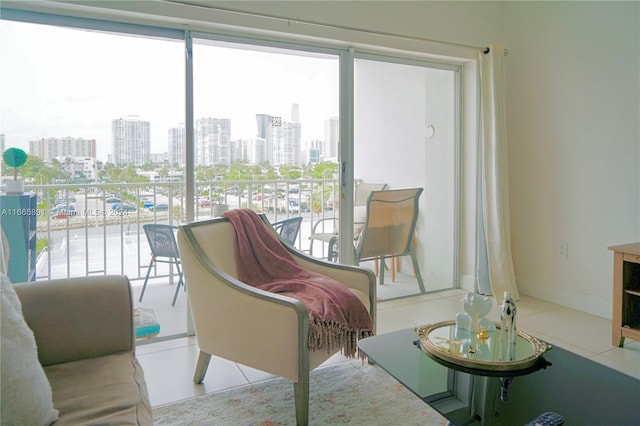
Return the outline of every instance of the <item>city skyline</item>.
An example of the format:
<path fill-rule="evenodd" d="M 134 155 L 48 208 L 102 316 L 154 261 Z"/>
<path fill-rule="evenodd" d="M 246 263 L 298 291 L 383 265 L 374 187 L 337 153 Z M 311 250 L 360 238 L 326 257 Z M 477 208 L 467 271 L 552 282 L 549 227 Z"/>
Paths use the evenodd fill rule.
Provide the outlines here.
<path fill-rule="evenodd" d="M 20 65 L 0 69 L 2 93 L 0 133 L 5 134 L 5 146 L 27 150 L 31 140 L 67 137 L 96 140 L 97 158 L 106 161 L 112 152 L 111 122 L 119 117 L 134 115 L 150 122 L 150 149 L 152 153 L 168 152 L 168 131 L 185 121 L 184 64 L 184 46 L 182 41 L 163 40 L 2 20 L 0 24 L 0 45 L 4 62 Z M 224 117 L 233 120 L 233 140 L 256 138 L 255 114 L 267 114 L 289 120 L 290 104 L 299 104 L 304 131 L 302 138 L 304 142 L 324 138 L 324 119 L 338 114 L 338 62 L 336 57 L 310 55 L 273 49 L 257 51 L 252 47 L 194 39 L 194 109 L 196 117 Z"/>
<path fill-rule="evenodd" d="M 196 165 L 210 166 L 216 164 L 230 164 L 235 161 L 245 161 L 255 164 L 266 162 L 276 165 L 296 165 L 317 161 L 328 153 L 321 149 L 314 155 L 304 148 L 301 139 L 302 127 L 299 121 L 299 105 L 293 104 L 291 108 L 293 121 L 285 121 L 278 117 L 262 114 L 256 114 L 256 137 L 247 139 L 234 139 L 230 138 L 232 126 L 231 120 L 223 118 L 209 117 L 198 118 L 194 127 L 195 159 Z M 152 155 L 148 150 L 148 129 L 150 123 L 134 116 L 113 120 L 113 162 L 117 164 L 128 164 L 141 165 L 150 162 Z M 171 164 L 184 164 L 185 126 L 178 126 L 168 130 L 168 150 L 165 154 L 165 158 Z M 325 146 L 323 142 L 315 140 L 309 143 L 307 148 L 316 150 Z M 335 135 L 325 126 L 325 139 L 331 140 L 335 139 Z M 335 121 L 336 117 L 331 117 L 324 122 Z"/>
<path fill-rule="evenodd" d="M 210 117 L 197 118 L 194 128 L 197 165 L 206 165 L 230 163 L 237 160 L 254 163 L 267 162 L 277 165 L 290 165 L 335 158 L 338 134 L 337 129 L 338 117 L 329 117 L 325 119 L 324 137 L 302 143 L 300 136 L 303 129 L 298 121 L 285 121 L 281 118 L 265 114 L 256 114 L 256 136 L 248 139 L 234 139 L 230 137 L 232 125 L 230 120 Z M 37 140 L 29 141 L 28 154 L 36 156 L 46 161 L 56 158 L 90 157 L 105 163 L 109 161 L 118 164 L 128 164 L 139 165 L 158 162 L 157 158 L 161 157 L 170 164 L 183 164 L 185 129 L 183 124 L 169 129 L 167 136 L 167 150 L 160 152 L 151 152 L 149 148 L 149 131 L 150 123 L 137 116 L 124 116 L 111 121 L 113 153 L 109 154 L 111 158 L 103 159 L 96 155 L 96 139 L 73 138 L 69 136 L 61 138 L 41 138 Z M 212 144 L 224 145 L 227 153 L 206 154 L 212 156 L 208 160 L 204 158 L 204 150 L 220 149 Z M 297 117 L 299 106 L 295 104 L 291 106 L 293 117 Z M 221 135 L 213 136 L 215 126 L 220 126 Z M 4 134 L 0 134 L 4 151 Z M 308 153 L 314 149 L 318 154 Z M 202 123 L 208 123 L 202 130 Z"/>

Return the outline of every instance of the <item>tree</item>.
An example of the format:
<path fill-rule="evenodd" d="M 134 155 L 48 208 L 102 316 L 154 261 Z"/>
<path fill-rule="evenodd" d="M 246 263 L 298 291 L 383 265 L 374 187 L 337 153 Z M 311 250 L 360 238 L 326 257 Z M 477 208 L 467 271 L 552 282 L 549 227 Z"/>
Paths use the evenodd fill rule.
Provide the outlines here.
<path fill-rule="evenodd" d="M 297 166 L 281 166 L 280 169 L 280 177 L 283 179 L 299 179 L 302 177 L 302 173 L 299 167 Z"/>
<path fill-rule="evenodd" d="M 149 182 L 149 178 L 145 176 L 139 175 L 133 165 L 121 166 L 111 163 L 107 163 L 101 173 L 101 179 L 111 182 L 118 183 L 122 182 L 131 183 L 138 183 Z"/>
<path fill-rule="evenodd" d="M 146 163 L 141 166 L 141 168 L 142 170 L 149 171 L 155 170 L 155 166 L 156 167 L 153 163 L 149 162 Z"/>
<path fill-rule="evenodd" d="M 49 184 L 53 183 L 57 180 L 66 178 L 64 173 L 60 168 L 58 162 L 54 162 L 50 165 L 48 165 L 39 157 L 33 156 L 29 156 L 23 167 L 22 165 L 21 172 L 22 176 L 26 179 L 31 179 L 34 183 L 41 184 Z"/>
<path fill-rule="evenodd" d="M 197 166 L 195 170 L 195 177 L 196 181 L 201 182 L 205 182 L 214 180 L 215 174 L 214 169 L 210 167 L 202 166 Z"/>
<path fill-rule="evenodd" d="M 313 177 L 317 179 L 326 179 L 331 178 L 338 173 L 338 164 L 333 162 L 321 162 L 316 165 L 313 171 Z"/>
<path fill-rule="evenodd" d="M 162 181 L 165 181 L 166 177 L 169 175 L 169 171 L 168 167 L 164 166 L 158 170 L 158 174 L 161 178 Z"/>

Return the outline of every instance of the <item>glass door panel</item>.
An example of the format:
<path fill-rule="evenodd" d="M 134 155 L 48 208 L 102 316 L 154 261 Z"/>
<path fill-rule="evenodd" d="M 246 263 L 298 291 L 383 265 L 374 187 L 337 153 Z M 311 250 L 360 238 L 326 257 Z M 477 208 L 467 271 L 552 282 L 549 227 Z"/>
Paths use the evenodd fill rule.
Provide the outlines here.
<path fill-rule="evenodd" d="M 309 52 L 286 48 L 261 46 L 195 37 L 193 41 L 196 190 L 198 199 L 209 200 L 213 205 L 222 204 L 226 208 L 249 208 L 266 215 L 272 223 L 293 216 L 303 216 L 297 247 L 308 251 L 312 226 L 324 214 L 330 198 L 326 188 L 336 188 L 332 166 L 326 174 L 322 163 L 337 164 L 337 135 L 339 59 L 335 54 Z M 215 215 L 207 203 L 203 209 L 199 202 L 195 209 L 198 217 Z M 233 176 L 225 181 L 216 180 L 216 173 L 210 174 L 206 170 L 216 170 L 219 176 Z"/>
<path fill-rule="evenodd" d="M 186 297 L 180 293 L 175 307 L 171 307 L 173 291 L 178 280 L 177 270 L 164 265 L 153 269 L 142 303 L 138 301 L 150 258 L 150 251 L 143 229 L 144 224 L 152 222 L 167 223 L 180 220 L 166 212 L 153 212 L 152 203 L 168 205 L 170 196 L 153 182 L 154 171 L 166 165 L 168 129 L 184 118 L 184 44 L 182 40 L 94 30 L 91 21 L 82 21 L 86 29 L 81 29 L 77 20 L 69 20 L 77 28 L 3 20 L 0 24 L 0 38 L 3 64 L 1 75 L 1 148 L 17 147 L 27 152 L 30 158 L 20 172 L 30 191 L 38 194 L 37 236 L 39 251 L 36 272 L 36 280 L 124 273 L 130 279 L 136 307 L 152 309 L 160 325 L 159 338 L 186 332 Z M 113 24 L 117 30 L 127 31 L 127 25 Z M 64 19 L 54 19 L 58 24 Z"/>
<path fill-rule="evenodd" d="M 458 171 L 456 79 L 457 74 L 454 70 L 433 68 L 419 65 L 388 62 L 370 59 L 357 58 L 355 63 L 354 130 L 354 178 L 365 183 L 385 183 L 388 189 L 422 187 L 424 191 L 420 198 L 414 245 L 421 275 L 427 292 L 457 287 L 457 217 Z M 379 270 L 385 269 L 385 284 L 378 287 L 378 296 L 385 300 L 420 293 L 410 256 L 404 256 L 397 261 L 388 260 Z M 390 268 L 396 268 L 396 282 L 392 282 Z M 365 266 L 377 267 L 371 262 L 364 262 Z"/>

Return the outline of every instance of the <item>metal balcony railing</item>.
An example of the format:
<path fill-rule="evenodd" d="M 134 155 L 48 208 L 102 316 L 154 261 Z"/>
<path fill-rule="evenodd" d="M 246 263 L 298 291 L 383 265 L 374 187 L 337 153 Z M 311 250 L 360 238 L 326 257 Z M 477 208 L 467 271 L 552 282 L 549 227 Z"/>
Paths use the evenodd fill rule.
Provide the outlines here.
<path fill-rule="evenodd" d="M 149 250 L 142 226 L 146 223 L 178 224 L 185 221 L 186 201 L 183 183 L 112 183 L 108 184 L 62 184 L 26 186 L 26 192 L 38 193 L 37 239 L 40 250 L 36 271 L 36 280 L 103 274 L 125 274 L 132 281 L 143 280 L 149 260 Z M 227 209 L 248 208 L 267 215 L 272 222 L 294 216 L 303 216 L 303 224 L 298 239 L 297 248 L 308 251 L 312 224 L 322 218 L 333 217 L 338 191 L 337 181 L 333 179 L 302 179 L 296 180 L 223 181 L 196 182 L 195 221 L 218 216 Z M 166 276 L 173 280 L 174 270 L 157 268 L 153 278 Z M 323 252 L 316 247 L 315 255 L 323 256 Z"/>

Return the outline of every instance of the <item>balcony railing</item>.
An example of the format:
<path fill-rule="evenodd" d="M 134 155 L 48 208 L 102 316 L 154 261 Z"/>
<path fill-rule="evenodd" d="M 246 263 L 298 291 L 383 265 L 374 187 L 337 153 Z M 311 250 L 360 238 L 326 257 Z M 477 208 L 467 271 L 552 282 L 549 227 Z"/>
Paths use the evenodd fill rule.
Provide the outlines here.
<path fill-rule="evenodd" d="M 178 224 L 185 221 L 186 202 L 183 183 L 123 183 L 119 184 L 54 185 L 27 186 L 26 192 L 38 193 L 38 239 L 44 248 L 38 257 L 36 275 L 37 280 L 101 274 L 125 274 L 133 281 L 144 279 L 149 259 L 149 250 L 142 226 L 146 223 Z M 304 216 L 297 247 L 302 250 L 309 250 L 309 238 L 313 223 L 322 218 L 333 217 L 338 188 L 337 181 L 333 179 L 303 179 L 299 180 L 217 181 L 196 183 L 195 220 L 218 216 L 227 209 L 250 208 L 260 213 L 265 213 L 272 222 L 294 216 Z M 169 268 L 158 267 L 153 275 L 154 279 L 165 276 L 174 279 L 174 272 Z M 313 255 L 322 256 L 324 248 L 316 247 Z"/>

